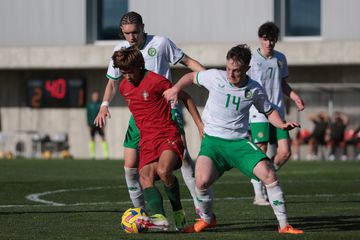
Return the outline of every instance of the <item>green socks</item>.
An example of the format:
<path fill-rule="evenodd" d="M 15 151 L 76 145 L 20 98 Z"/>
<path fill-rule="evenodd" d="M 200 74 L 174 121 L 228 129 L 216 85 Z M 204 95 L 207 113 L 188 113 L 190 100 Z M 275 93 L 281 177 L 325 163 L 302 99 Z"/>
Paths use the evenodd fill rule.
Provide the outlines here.
<path fill-rule="evenodd" d="M 151 215 L 157 214 L 161 214 L 165 216 L 165 213 L 163 205 L 163 200 L 161 195 L 157 188 L 153 186 L 145 189 L 143 189 L 144 196 L 146 203 L 147 208 Z"/>
<path fill-rule="evenodd" d="M 180 195 L 179 184 L 177 179 L 175 176 L 175 179 L 172 185 L 168 187 L 164 185 L 164 188 L 169 200 L 170 200 L 171 205 L 174 212 L 182 209 L 182 207 L 180 199 Z"/>

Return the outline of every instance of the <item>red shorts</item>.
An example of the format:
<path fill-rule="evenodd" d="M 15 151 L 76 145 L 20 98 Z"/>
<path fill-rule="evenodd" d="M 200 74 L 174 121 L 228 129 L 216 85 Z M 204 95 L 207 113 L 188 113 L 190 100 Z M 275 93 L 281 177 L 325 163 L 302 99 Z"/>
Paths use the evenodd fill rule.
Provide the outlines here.
<path fill-rule="evenodd" d="M 162 152 L 166 150 L 170 150 L 174 152 L 178 155 L 180 161 L 182 160 L 184 151 L 184 145 L 182 140 L 180 134 L 174 134 L 176 135 L 157 136 L 152 138 L 148 140 L 140 141 L 140 159 L 138 168 L 139 170 L 144 166 L 153 162 L 157 162 L 159 159 Z"/>

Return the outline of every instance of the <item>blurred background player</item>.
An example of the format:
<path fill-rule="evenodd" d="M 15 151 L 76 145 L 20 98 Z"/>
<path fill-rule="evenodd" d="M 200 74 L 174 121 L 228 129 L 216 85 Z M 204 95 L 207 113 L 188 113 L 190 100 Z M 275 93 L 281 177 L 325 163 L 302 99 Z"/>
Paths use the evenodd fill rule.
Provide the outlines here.
<path fill-rule="evenodd" d="M 275 50 L 275 45 L 278 39 L 279 29 L 273 22 L 267 22 L 259 27 L 258 36 L 261 47 L 253 51 L 250 64 L 251 68 L 248 72 L 249 77 L 258 82 L 265 89 L 270 101 L 285 122 L 285 117 L 284 94 L 294 101 L 299 111 L 304 110 L 304 104 L 302 100 L 289 85 L 286 80 L 288 76 L 288 70 L 287 61 L 285 55 Z M 275 127 L 269 123 L 267 116 L 260 112 L 253 106 L 250 110 L 250 125 L 252 141 L 256 144 L 267 154 L 268 144 L 277 144 L 275 156 L 269 156 L 273 161 L 274 166 L 277 171 L 291 156 L 290 136 L 287 130 L 280 129 Z M 256 205 L 264 206 L 269 205 L 264 192 L 263 184 L 253 179 L 251 181 L 253 185 L 255 194 L 254 203 Z"/>
<path fill-rule="evenodd" d="M 309 116 L 309 120 L 311 120 L 314 124 L 314 128 L 308 142 L 308 154 L 306 157 L 307 160 L 316 160 L 318 159 L 318 155 L 319 147 L 321 146 L 325 146 L 326 144 L 326 136 L 327 130 L 329 126 L 329 121 L 328 114 L 325 112 L 321 112 L 321 113 Z M 323 156 L 325 155 L 322 148 L 321 151 L 321 157 L 325 157 Z"/>
<path fill-rule="evenodd" d="M 344 153 L 344 155 L 348 156 L 347 155 L 348 151 L 348 147 L 353 146 L 354 150 L 354 159 L 359 160 L 360 160 L 360 126 L 359 126 L 355 129 L 349 129 L 348 131 L 348 135 L 349 133 L 348 139 L 345 140 Z"/>
<path fill-rule="evenodd" d="M 340 146 L 343 141 L 344 141 L 345 131 L 347 126 L 349 122 L 349 117 L 343 113 L 337 111 L 333 113 L 333 117 L 330 124 L 330 151 L 329 160 L 333 162 L 336 158 L 336 156 L 337 150 L 343 149 Z M 343 161 L 347 160 L 347 155 L 346 157 L 345 152 L 342 152 L 341 159 Z"/>
<path fill-rule="evenodd" d="M 272 164 L 269 159 L 261 149 L 248 140 L 249 110 L 253 104 L 260 112 L 266 115 L 271 123 L 278 128 L 289 130 L 299 126 L 297 122 L 284 122 L 277 111 L 270 102 L 262 86 L 248 77 L 246 73 L 250 67 L 251 51 L 246 44 L 236 46 L 229 50 L 226 56 L 226 71 L 214 69 L 201 72 L 195 72 L 186 74 L 170 89 L 164 92 L 164 96 L 169 100 L 176 100 L 178 92 L 186 86 L 196 84 L 204 87 L 210 92 L 202 116 L 204 127 L 204 136 L 196 163 L 195 175 L 196 179 L 196 191 L 201 211 L 201 219 L 191 226 L 184 229 L 185 232 L 199 232 L 216 225 L 216 220 L 212 210 L 213 200 L 209 187 L 222 176 L 225 171 L 236 168 L 250 178 L 259 179 L 265 183 L 271 205 L 279 223 L 279 233 L 302 234 L 302 230 L 295 229 L 288 223 L 284 196 Z"/>
<path fill-rule="evenodd" d="M 95 159 L 96 154 L 95 153 L 96 146 L 95 145 L 95 136 L 97 132 L 100 135 L 101 139 L 102 142 L 101 142 L 103 153 L 105 159 L 108 159 L 109 157 L 108 145 L 105 136 L 105 129 L 97 126 L 95 126 L 94 122 L 97 115 L 99 111 L 101 103 L 100 96 L 98 91 L 93 91 L 91 94 L 91 101 L 87 103 L 86 107 L 87 113 L 87 122 L 89 129 L 91 139 L 90 140 L 89 145 L 90 155 L 92 159 Z"/>
<path fill-rule="evenodd" d="M 140 180 L 150 217 L 144 217 L 138 219 L 140 223 L 149 228 L 158 228 L 166 230 L 169 226 L 164 210 L 162 196 L 155 185 L 155 181 L 159 179 L 163 182 L 165 191 L 170 201 L 174 213 L 176 227 L 178 230 L 184 227 L 185 223 L 185 213 L 181 205 L 179 184 L 177 178 L 172 172 L 181 167 L 184 150 L 184 146 L 181 135 L 176 123 L 172 118 L 171 111 L 171 106 L 162 95 L 164 91 L 172 86 L 171 82 L 162 76 L 146 69 L 142 53 L 135 47 L 130 47 L 115 51 L 112 58 L 114 63 L 114 68 L 119 68 L 123 75 L 124 79 L 120 84 L 120 92 L 124 97 L 131 112 L 140 132 L 140 139 L 139 146 L 140 160 L 138 166 L 140 176 Z M 182 91 L 182 98 L 201 133 L 203 128 L 200 116 L 191 98 Z M 107 114 L 101 114 L 96 121 L 97 125 L 104 126 Z"/>
<path fill-rule="evenodd" d="M 300 149 L 301 145 L 306 144 L 308 144 L 309 140 L 311 136 L 311 132 L 306 129 L 299 129 L 295 135 L 291 142 L 293 155 L 292 159 L 295 160 L 299 160 L 300 158 Z"/>
<path fill-rule="evenodd" d="M 125 47 L 134 46 L 140 49 L 145 61 L 145 68 L 155 72 L 165 77 L 171 81 L 171 75 L 170 64 L 174 65 L 180 63 L 194 71 L 201 71 L 205 69 L 200 63 L 188 56 L 169 39 L 165 37 L 146 34 L 144 28 L 144 24 L 141 15 L 135 12 L 128 12 L 120 19 L 120 31 L 126 41 L 122 41 L 115 47 L 114 51 L 118 50 Z M 132 116 L 129 121 L 129 125 L 124 142 L 124 165 L 126 181 L 130 197 L 134 207 L 144 207 L 145 203 L 141 187 L 138 179 L 139 177 L 137 168 L 139 160 L 138 154 L 139 132 Z M 99 112 L 103 115 L 109 115 L 108 106 L 110 102 L 117 92 L 117 87 L 122 77 L 121 72 L 113 67 L 113 61 L 110 60 L 107 73 L 108 82 L 105 91 L 102 106 Z M 197 202 L 195 194 L 194 163 L 187 150 L 185 152 L 181 170 L 184 181 L 193 198 L 195 207 L 197 210 Z M 178 120 L 178 126 L 181 132 L 185 147 L 186 149 L 186 142 L 181 115 L 175 108 L 172 113 L 174 119 Z"/>

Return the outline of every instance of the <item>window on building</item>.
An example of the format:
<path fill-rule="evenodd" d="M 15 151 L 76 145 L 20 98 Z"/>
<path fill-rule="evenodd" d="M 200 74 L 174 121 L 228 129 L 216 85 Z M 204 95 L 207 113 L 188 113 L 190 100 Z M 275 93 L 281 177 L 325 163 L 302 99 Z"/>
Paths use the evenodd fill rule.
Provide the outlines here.
<path fill-rule="evenodd" d="M 275 20 L 281 28 L 282 36 L 287 37 L 316 37 L 321 35 L 321 0 L 275 0 Z"/>
<path fill-rule="evenodd" d="M 98 0 L 97 13 L 97 20 L 98 18 L 97 26 L 97 40 L 115 40 L 120 38 L 119 33 L 119 25 L 120 19 L 128 10 L 128 0 Z"/>

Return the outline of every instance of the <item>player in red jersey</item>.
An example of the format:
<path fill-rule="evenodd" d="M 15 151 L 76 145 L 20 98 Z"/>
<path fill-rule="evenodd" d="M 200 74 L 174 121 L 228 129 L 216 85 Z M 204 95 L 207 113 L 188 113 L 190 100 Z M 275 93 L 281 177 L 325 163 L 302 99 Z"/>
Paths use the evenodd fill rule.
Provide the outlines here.
<path fill-rule="evenodd" d="M 171 119 L 171 107 L 168 101 L 161 95 L 165 90 L 171 88 L 172 84 L 165 77 L 145 69 L 144 60 L 140 51 L 133 47 L 118 50 L 114 52 L 113 57 L 114 67 L 119 68 L 125 80 L 121 81 L 119 89 L 121 94 L 124 96 L 130 110 L 134 117 L 135 122 L 140 131 L 140 160 L 139 164 L 140 182 L 142 186 L 147 207 L 151 215 L 150 218 L 146 217 L 139 218 L 139 222 L 147 227 L 154 228 L 167 229 L 169 224 L 165 216 L 165 212 L 163 206 L 162 196 L 154 184 L 155 181 L 159 179 L 164 183 L 165 190 L 174 211 L 183 211 L 180 199 L 179 183 L 173 171 L 181 167 L 184 148 L 180 133 L 175 122 Z M 202 134 L 203 126 L 200 116 L 195 106 L 190 97 L 186 93 L 182 92 L 181 98 L 188 109 L 200 131 Z M 105 119 L 98 118 L 96 124 L 101 125 L 105 125 Z"/>

